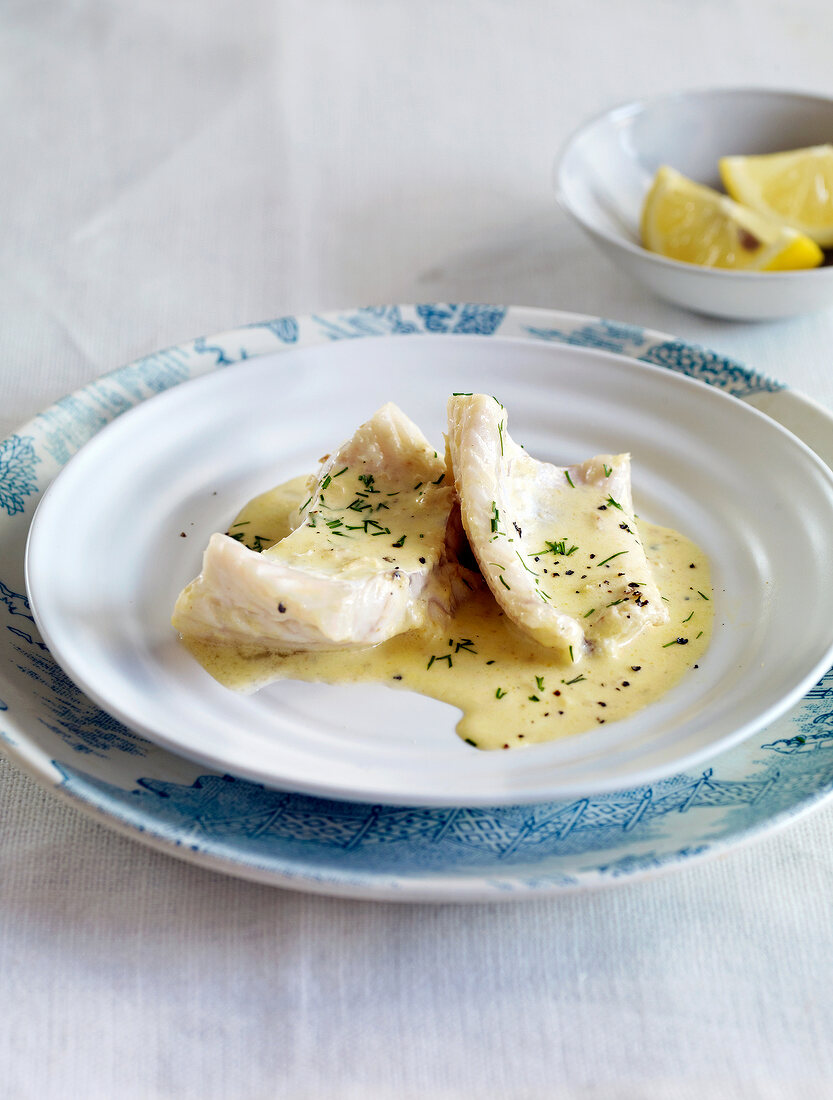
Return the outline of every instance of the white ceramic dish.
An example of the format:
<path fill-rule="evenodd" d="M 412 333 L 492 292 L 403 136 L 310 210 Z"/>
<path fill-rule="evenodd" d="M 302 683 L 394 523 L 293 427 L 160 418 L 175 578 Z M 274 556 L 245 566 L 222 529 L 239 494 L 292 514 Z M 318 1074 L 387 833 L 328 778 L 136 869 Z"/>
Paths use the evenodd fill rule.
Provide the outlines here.
<path fill-rule="evenodd" d="M 829 142 L 833 133 L 833 98 L 772 90 L 730 88 L 683 92 L 625 104 L 587 122 L 567 140 L 554 169 L 559 202 L 609 258 L 625 273 L 637 279 L 660 297 L 693 310 L 733 319 L 766 320 L 806 313 L 833 305 L 833 266 L 806 271 L 749 273 L 704 268 L 667 259 L 640 247 L 639 222 L 643 201 L 658 166 L 667 164 L 700 182 L 719 188 L 718 159 L 726 155 L 767 153 Z"/>
<path fill-rule="evenodd" d="M 380 807 L 279 792 L 189 762 L 136 735 L 86 697 L 55 662 L 38 635 L 24 593 L 24 547 L 35 508 L 58 471 L 102 426 L 160 391 L 262 355 L 344 339 L 370 341 L 380 336 L 466 334 L 601 348 L 699 378 L 789 425 L 829 463 L 833 463 L 833 416 L 816 403 L 712 351 L 630 325 L 551 311 L 466 304 L 434 304 L 354 310 L 320 316 L 284 317 L 171 348 L 115 370 L 51 406 L 0 444 L 0 744 L 13 761 L 51 792 L 109 828 L 197 866 L 273 885 L 360 898 L 443 901 L 514 900 L 630 882 L 687 866 L 765 835 L 829 801 L 833 787 L 833 671 L 768 729 L 712 757 L 705 766 L 609 794 L 517 806 L 474 808 Z"/>
<path fill-rule="evenodd" d="M 61 472 L 38 509 L 29 538 L 26 576 L 33 612 L 47 646 L 78 685 L 127 726 L 174 752 L 269 786 L 336 798 L 387 804 L 500 805 L 608 791 L 645 782 L 695 763 L 760 729 L 795 702 L 829 665 L 833 648 L 833 591 L 827 583 L 833 564 L 828 535 L 833 526 L 833 476 L 808 448 L 768 418 L 716 389 L 663 369 L 601 350 L 508 339 L 440 336 L 399 336 L 287 351 L 187 384 L 143 404 L 100 432 Z M 210 532 L 225 529 L 244 500 L 280 481 L 315 468 L 317 455 L 329 451 L 386 400 L 396 400 L 441 446 L 446 398 L 452 389 L 497 392 L 510 412 L 511 431 L 533 454 L 561 464 L 601 452 L 633 451 L 637 510 L 650 518 L 688 533 L 706 548 L 712 561 L 717 621 L 712 645 L 698 668 L 660 701 L 630 718 L 567 740 L 503 754 L 473 751 L 453 733 L 458 711 L 432 699 L 379 686 L 276 683 L 251 696 L 235 695 L 216 684 L 181 647 L 168 622 L 177 591 L 196 573 Z"/>

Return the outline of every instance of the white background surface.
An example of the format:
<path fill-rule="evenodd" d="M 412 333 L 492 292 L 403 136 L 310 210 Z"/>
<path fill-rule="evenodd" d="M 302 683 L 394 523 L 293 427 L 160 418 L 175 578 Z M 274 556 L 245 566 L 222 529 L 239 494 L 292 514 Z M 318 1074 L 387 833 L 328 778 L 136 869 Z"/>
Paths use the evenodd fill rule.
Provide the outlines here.
<path fill-rule="evenodd" d="M 109 368 L 168 344 L 275 315 L 382 302 L 483 300 L 570 309 L 651 326 L 712 346 L 833 406 L 833 312 L 759 326 L 710 321 L 660 303 L 619 277 L 554 206 L 549 177 L 555 150 L 580 120 L 616 102 L 657 91 L 714 84 L 766 84 L 832 93 L 833 9 L 823 0 L 691 0 L 687 3 L 541 0 L 330 0 L 107 3 L 103 0 L 8 0 L 0 9 L 0 434 Z M 513 1097 L 582 1098 L 820 1097 L 833 1095 L 832 806 L 745 851 L 652 882 L 555 900 L 488 906 L 404 907 L 301 896 L 227 879 L 155 854 L 92 824 L 0 760 L 0 1093 L 11 1098 Z"/>

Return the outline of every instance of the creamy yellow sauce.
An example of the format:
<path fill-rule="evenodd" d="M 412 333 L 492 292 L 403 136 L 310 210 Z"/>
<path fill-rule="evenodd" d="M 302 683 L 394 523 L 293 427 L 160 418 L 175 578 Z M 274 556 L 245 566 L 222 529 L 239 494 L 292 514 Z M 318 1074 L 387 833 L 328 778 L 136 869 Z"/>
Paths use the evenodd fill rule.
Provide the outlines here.
<path fill-rule="evenodd" d="M 251 691 L 279 678 L 332 683 L 376 682 L 434 697 L 463 710 L 456 732 L 468 743 L 479 749 L 506 749 L 563 738 L 628 716 L 666 693 L 701 658 L 710 640 L 713 610 L 709 564 L 703 552 L 682 534 L 639 520 L 639 534 L 657 585 L 670 615 L 667 624 L 650 627 L 614 656 L 591 650 L 578 664 L 561 662 L 555 650 L 538 644 L 508 621 L 486 586 L 474 592 L 443 628 L 433 624 L 397 636 L 371 649 L 289 654 L 247 653 L 184 638 L 190 651 L 217 681 L 237 691 Z M 262 550 L 289 533 L 289 515 L 304 497 L 309 479 L 297 478 L 248 502 L 228 531 L 251 548 Z"/>

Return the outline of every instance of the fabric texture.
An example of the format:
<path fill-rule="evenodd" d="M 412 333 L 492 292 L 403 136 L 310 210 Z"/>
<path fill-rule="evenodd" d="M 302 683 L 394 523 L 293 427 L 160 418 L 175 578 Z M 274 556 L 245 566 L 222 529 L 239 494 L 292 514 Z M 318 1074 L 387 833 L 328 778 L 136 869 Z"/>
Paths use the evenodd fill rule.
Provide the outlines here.
<path fill-rule="evenodd" d="M 247 3 L 10 0 L 0 12 L 1 204 L 0 436 L 96 375 L 159 347 L 269 317 L 384 302 L 493 301 L 574 310 L 649 326 L 719 349 L 833 407 L 833 311 L 770 325 L 721 323 L 664 305 L 611 267 L 555 205 L 550 173 L 557 148 L 580 122 L 614 103 L 655 92 L 714 84 L 771 85 L 829 92 L 833 8 L 819 0 L 650 3 L 471 0 L 251 0 Z M 740 1098 L 775 1100 L 832 1095 L 833 806 L 753 845 L 682 872 L 594 893 L 505 905 L 404 906 L 313 897 L 237 881 L 150 851 L 83 817 L 0 758 L 0 1077 L 8 1100 L 186 1098 L 548 1097 L 582 1100 Z"/>

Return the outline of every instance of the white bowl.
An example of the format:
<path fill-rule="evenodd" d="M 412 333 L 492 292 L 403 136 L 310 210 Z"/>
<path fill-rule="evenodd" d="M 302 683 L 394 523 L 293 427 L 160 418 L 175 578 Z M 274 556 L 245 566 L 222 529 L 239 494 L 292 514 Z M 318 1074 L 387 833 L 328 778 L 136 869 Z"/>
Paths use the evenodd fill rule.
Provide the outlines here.
<path fill-rule="evenodd" d="M 695 311 L 738 320 L 774 319 L 806 313 L 833 305 L 833 266 L 790 272 L 739 272 L 702 267 L 664 258 L 640 246 L 639 223 L 643 200 L 658 167 L 666 163 L 697 181 L 720 188 L 718 162 L 720 156 L 768 153 L 833 141 L 833 99 L 815 95 L 761 89 L 729 88 L 676 93 L 621 105 L 586 123 L 568 139 L 554 167 L 559 203 L 623 271 L 643 283 L 658 296 Z"/>
<path fill-rule="evenodd" d="M 833 659 L 833 551 L 833 473 L 796 438 L 746 403 L 673 369 L 681 353 L 673 340 L 650 362 L 594 347 L 549 342 L 555 338 L 592 339 L 593 327 L 573 318 L 522 310 L 512 330 L 485 340 L 470 327 L 456 334 L 433 331 L 397 314 L 402 331 L 373 336 L 373 311 L 349 322 L 318 320 L 334 342 L 281 349 L 166 391 L 117 417 L 69 461 L 44 496 L 30 529 L 26 568 L 31 607 L 44 641 L 72 679 L 113 716 L 158 745 L 217 770 L 285 790 L 373 804 L 493 807 L 630 789 L 698 764 L 774 721 L 816 683 Z M 715 630 L 698 668 L 645 710 L 578 735 L 508 753 L 474 751 L 454 733 L 460 710 L 429 697 L 376 684 L 275 683 L 252 695 L 237 695 L 214 682 L 181 645 L 169 621 L 177 593 L 196 573 L 211 532 L 226 529 L 241 503 L 269 486 L 315 468 L 317 456 L 388 399 L 400 403 L 433 440 L 442 438 L 448 392 L 500 393 L 529 452 L 562 465 L 570 455 L 633 452 L 638 513 L 695 538 L 711 559 Z M 681 355 L 688 371 L 703 355 L 690 347 Z M 723 373 L 717 361 L 710 364 L 712 382 Z"/>

